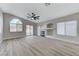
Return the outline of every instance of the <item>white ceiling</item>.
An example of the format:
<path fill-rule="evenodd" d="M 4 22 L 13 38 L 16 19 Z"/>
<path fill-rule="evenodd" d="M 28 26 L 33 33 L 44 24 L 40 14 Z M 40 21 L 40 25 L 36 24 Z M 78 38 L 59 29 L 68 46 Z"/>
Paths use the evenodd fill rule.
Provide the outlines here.
<path fill-rule="evenodd" d="M 23 18 L 27 19 L 26 15 L 27 17 L 27 13 L 29 13 L 33 12 L 37 14 L 38 15 L 40 15 L 40 22 L 52 19 L 64 16 L 78 12 L 79 12 L 79 4 L 77 3 L 53 3 L 49 6 L 46 6 L 42 3 L 3 3 L 5 4 L 1 3 L 3 4 L 0 3 L 0 8 L 5 12 L 7 12 L 15 15 Z"/>

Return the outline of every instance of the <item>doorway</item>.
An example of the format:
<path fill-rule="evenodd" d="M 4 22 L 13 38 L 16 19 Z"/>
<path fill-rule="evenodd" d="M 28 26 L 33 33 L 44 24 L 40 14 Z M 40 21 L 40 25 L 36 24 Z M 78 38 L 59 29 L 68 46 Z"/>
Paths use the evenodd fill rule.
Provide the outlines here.
<path fill-rule="evenodd" d="M 26 25 L 26 36 L 33 36 L 33 25 Z"/>

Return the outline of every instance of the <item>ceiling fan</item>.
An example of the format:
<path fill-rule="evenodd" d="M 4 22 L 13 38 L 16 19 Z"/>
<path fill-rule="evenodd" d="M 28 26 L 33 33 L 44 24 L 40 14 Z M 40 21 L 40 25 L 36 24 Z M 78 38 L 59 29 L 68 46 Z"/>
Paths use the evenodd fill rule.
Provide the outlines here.
<path fill-rule="evenodd" d="M 34 13 L 29 14 L 28 12 L 27 14 L 27 18 L 31 19 L 32 20 L 39 20 L 39 17 L 41 16 L 38 16 Z"/>
<path fill-rule="evenodd" d="M 52 4 L 50 3 L 45 3 L 45 6 L 50 6 Z"/>

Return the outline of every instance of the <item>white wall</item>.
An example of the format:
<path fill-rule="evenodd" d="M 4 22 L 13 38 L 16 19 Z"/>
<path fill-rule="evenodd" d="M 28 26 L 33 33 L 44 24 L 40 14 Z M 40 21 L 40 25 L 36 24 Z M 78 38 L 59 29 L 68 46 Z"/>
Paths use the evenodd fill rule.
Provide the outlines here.
<path fill-rule="evenodd" d="M 0 43 L 2 41 L 3 35 L 3 17 L 2 10 L 0 10 Z"/>
<path fill-rule="evenodd" d="M 2 11 L 0 9 L 0 33 L 2 33 L 2 32 L 3 28 L 2 30 L 3 24 L 3 20 Z"/>

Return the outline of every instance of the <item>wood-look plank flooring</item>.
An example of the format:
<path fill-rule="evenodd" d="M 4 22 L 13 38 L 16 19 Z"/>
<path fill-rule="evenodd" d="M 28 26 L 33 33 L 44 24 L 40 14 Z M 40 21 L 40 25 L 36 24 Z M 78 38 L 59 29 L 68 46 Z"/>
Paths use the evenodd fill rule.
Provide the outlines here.
<path fill-rule="evenodd" d="M 32 36 L 30 37 L 23 38 L 17 39 L 12 39 L 3 41 L 0 45 L 0 56 L 79 56 L 79 45 L 66 42 L 54 39 L 52 39 L 41 37 Z"/>

